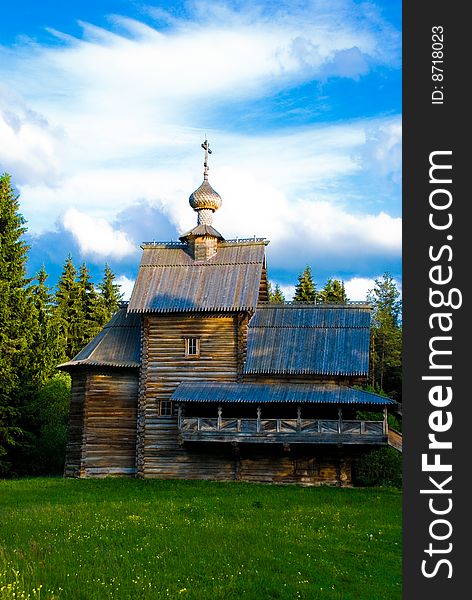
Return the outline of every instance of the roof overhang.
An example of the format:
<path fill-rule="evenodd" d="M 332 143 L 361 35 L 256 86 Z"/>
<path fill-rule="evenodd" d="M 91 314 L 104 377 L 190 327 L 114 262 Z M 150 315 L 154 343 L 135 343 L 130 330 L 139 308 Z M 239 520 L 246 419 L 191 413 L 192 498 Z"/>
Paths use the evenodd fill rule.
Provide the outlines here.
<path fill-rule="evenodd" d="M 250 403 L 258 404 L 277 403 L 359 405 L 374 405 L 380 407 L 396 404 L 393 400 L 373 393 L 345 386 L 326 384 L 284 384 L 246 383 L 223 383 L 210 381 L 206 382 L 181 383 L 171 396 L 171 400 L 177 402 Z"/>

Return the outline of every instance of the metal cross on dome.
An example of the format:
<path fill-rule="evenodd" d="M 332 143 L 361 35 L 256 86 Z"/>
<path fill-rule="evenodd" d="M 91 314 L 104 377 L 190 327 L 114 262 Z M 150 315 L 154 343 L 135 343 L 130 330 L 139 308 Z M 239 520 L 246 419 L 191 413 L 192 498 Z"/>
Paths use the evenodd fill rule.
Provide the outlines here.
<path fill-rule="evenodd" d="M 201 147 L 205 150 L 204 169 L 204 179 L 207 180 L 208 178 L 208 169 L 209 171 L 208 164 L 208 155 L 212 153 L 212 150 L 210 149 L 208 140 L 204 139 L 206 140 L 201 144 Z"/>

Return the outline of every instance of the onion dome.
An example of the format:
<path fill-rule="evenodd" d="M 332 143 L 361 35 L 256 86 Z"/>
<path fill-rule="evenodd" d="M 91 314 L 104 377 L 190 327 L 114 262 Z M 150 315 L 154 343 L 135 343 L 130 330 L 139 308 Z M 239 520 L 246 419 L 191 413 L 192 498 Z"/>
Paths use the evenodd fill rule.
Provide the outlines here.
<path fill-rule="evenodd" d="M 197 190 L 196 190 L 190 195 L 189 200 L 190 205 L 195 211 L 203 209 L 210 209 L 214 211 L 221 207 L 223 201 L 219 195 L 212 187 L 206 178 Z"/>
<path fill-rule="evenodd" d="M 222 200 L 219 194 L 211 186 L 208 181 L 208 155 L 212 152 L 209 147 L 209 143 L 206 139 L 201 145 L 205 152 L 204 169 L 204 180 L 197 190 L 196 190 L 190 195 L 189 200 L 190 205 L 198 214 L 197 225 L 211 225 L 214 211 L 220 208 L 222 204 Z"/>

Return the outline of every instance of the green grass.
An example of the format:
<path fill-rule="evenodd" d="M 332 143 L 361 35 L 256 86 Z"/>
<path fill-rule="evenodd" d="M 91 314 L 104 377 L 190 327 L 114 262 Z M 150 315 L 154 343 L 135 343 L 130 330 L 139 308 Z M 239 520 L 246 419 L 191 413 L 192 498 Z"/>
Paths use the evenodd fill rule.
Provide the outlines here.
<path fill-rule="evenodd" d="M 401 598 L 401 493 L 394 489 L 372 489 L 310 488 L 233 483 L 143 480 L 67 480 L 53 478 L 0 481 L 0 599 L 27 598 L 72 600 L 181 598 L 186 599 L 297 599 L 382 600 Z"/>

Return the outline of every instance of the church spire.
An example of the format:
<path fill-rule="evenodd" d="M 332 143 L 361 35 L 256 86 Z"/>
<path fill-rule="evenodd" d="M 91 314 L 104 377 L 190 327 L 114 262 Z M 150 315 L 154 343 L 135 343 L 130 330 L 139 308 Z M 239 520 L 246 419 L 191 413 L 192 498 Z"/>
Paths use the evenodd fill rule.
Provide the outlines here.
<path fill-rule="evenodd" d="M 201 145 L 205 152 L 204 159 L 204 180 L 200 187 L 191 194 L 189 198 L 190 205 L 197 213 L 197 225 L 212 225 L 213 214 L 217 209 L 221 207 L 222 200 L 218 193 L 212 188 L 208 181 L 208 174 L 209 170 L 208 163 L 208 157 L 212 152 L 210 149 L 208 140 L 205 140 Z"/>

